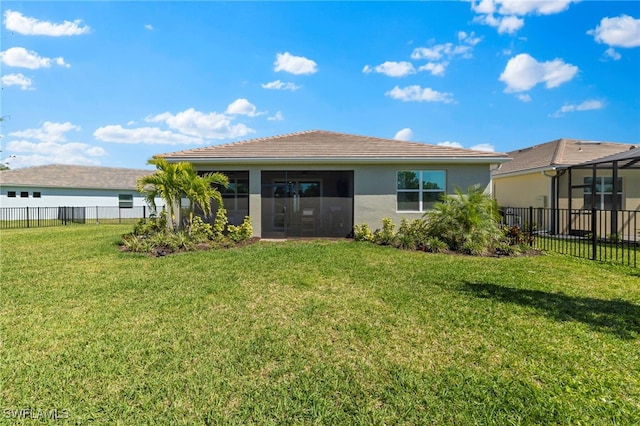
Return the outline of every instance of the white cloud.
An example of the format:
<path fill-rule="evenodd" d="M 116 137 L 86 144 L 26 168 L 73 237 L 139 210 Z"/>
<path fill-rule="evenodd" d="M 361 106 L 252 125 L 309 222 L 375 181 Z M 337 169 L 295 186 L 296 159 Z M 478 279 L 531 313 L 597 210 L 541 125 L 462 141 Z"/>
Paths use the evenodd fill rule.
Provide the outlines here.
<path fill-rule="evenodd" d="M 479 151 L 494 152 L 495 150 L 494 146 L 490 144 L 486 143 L 482 143 L 473 146 L 467 149 Z M 453 141 L 443 141 L 436 144 L 439 146 L 451 147 L 456 148 L 465 148 L 461 143 Z"/>
<path fill-rule="evenodd" d="M 8 142 L 6 146 L 8 151 L 17 153 L 15 158 L 11 159 L 11 167 L 16 168 L 48 164 L 69 164 L 92 165 L 99 165 L 100 163 L 96 157 L 104 156 L 106 152 L 103 148 L 77 142 L 65 143 L 43 142 L 37 143 L 21 140 Z"/>
<path fill-rule="evenodd" d="M 486 143 L 482 143 L 473 146 L 468 149 L 479 151 L 491 152 L 495 152 L 495 149 L 493 145 Z"/>
<path fill-rule="evenodd" d="M 11 160 L 11 167 L 23 167 L 53 163 L 72 164 L 100 164 L 96 158 L 107 154 L 103 148 L 77 142 L 67 142 L 66 133 L 81 128 L 69 122 L 61 123 L 45 121 L 40 128 L 11 132 L 9 136 L 24 139 L 8 141 L 5 148 L 17 156 Z"/>
<path fill-rule="evenodd" d="M 130 129 L 117 125 L 109 125 L 98 128 L 94 133 L 94 137 L 98 140 L 105 142 L 132 144 L 137 144 L 141 143 L 148 144 L 165 144 L 169 145 L 186 144 L 202 144 L 202 139 L 153 127 L 143 127 Z"/>
<path fill-rule="evenodd" d="M 429 71 L 432 75 L 436 76 L 440 76 L 444 75 L 447 65 L 448 67 L 448 62 L 444 62 L 440 63 L 429 62 L 429 63 L 419 67 L 419 71 Z"/>
<path fill-rule="evenodd" d="M 153 31 L 154 29 L 153 25 L 149 24 L 146 24 L 144 27 L 146 30 Z"/>
<path fill-rule="evenodd" d="M 372 72 L 381 73 L 391 77 L 403 77 L 410 74 L 414 74 L 415 70 L 412 64 L 409 62 L 404 61 L 400 62 L 391 61 L 387 61 L 382 64 L 378 65 L 374 67 L 367 65 L 363 68 L 363 73 L 370 73 Z"/>
<path fill-rule="evenodd" d="M 64 60 L 63 57 L 53 58 L 40 57 L 35 51 L 28 51 L 22 47 L 12 47 L 0 53 L 0 60 L 6 65 L 12 67 L 18 67 L 32 69 L 47 68 L 51 68 L 52 61 L 61 66 L 70 67 Z"/>
<path fill-rule="evenodd" d="M 413 85 L 402 88 L 396 86 L 391 90 L 385 93 L 388 96 L 392 98 L 404 101 L 431 102 L 436 102 L 451 103 L 454 101 L 451 93 L 438 92 L 430 88 L 422 88 L 418 85 Z"/>
<path fill-rule="evenodd" d="M 409 128 L 404 128 L 400 130 L 395 134 L 394 139 L 398 140 L 407 141 L 411 140 L 413 137 L 413 133 L 411 129 Z"/>
<path fill-rule="evenodd" d="M 226 110 L 226 114 L 233 115 L 245 115 L 250 117 L 254 117 L 260 115 L 264 115 L 266 112 L 257 112 L 255 106 L 246 99 L 240 98 L 229 104 Z"/>
<path fill-rule="evenodd" d="M 264 89 L 279 90 L 289 90 L 294 91 L 299 89 L 303 86 L 299 86 L 291 82 L 286 82 L 286 83 L 279 80 L 276 80 L 265 84 L 261 84 L 261 85 Z"/>
<path fill-rule="evenodd" d="M 573 79 L 579 70 L 576 66 L 566 63 L 562 60 L 557 58 L 552 61 L 539 62 L 528 54 L 519 54 L 509 60 L 503 72 L 500 76 L 499 80 L 504 82 L 507 86 L 505 92 L 509 93 L 526 91 L 532 88 L 539 83 L 544 83 L 547 88 L 553 88 L 558 86 Z"/>
<path fill-rule="evenodd" d="M 208 139 L 221 139 L 241 137 L 255 131 L 243 124 L 232 124 L 231 118 L 223 114 L 213 112 L 209 113 L 204 113 L 191 108 L 175 115 L 168 112 L 145 118 L 146 122 L 163 122 L 170 128 L 176 130 L 185 135 Z"/>
<path fill-rule="evenodd" d="M 61 23 L 54 23 L 24 16 L 19 12 L 8 10 L 4 14 L 4 22 L 7 30 L 16 32 L 23 35 L 67 36 L 82 35 L 90 32 L 91 28 L 82 24 L 82 20 L 68 21 Z"/>
<path fill-rule="evenodd" d="M 603 109 L 605 106 L 604 102 L 597 100 L 586 100 L 579 104 L 568 104 L 563 106 L 552 114 L 549 116 L 556 118 L 560 117 L 569 112 L 584 111 L 596 110 Z"/>
<path fill-rule="evenodd" d="M 481 37 L 475 37 L 475 33 L 473 31 L 469 34 L 463 31 L 459 31 L 458 34 L 458 40 L 467 44 L 471 46 L 474 46 L 478 44 L 482 39 Z"/>
<path fill-rule="evenodd" d="M 478 14 L 473 21 L 497 28 L 500 34 L 506 33 L 513 34 L 524 26 L 524 19 L 519 17 L 530 15 L 547 15 L 559 13 L 569 8 L 570 4 L 580 0 L 482 0 L 478 2 L 477 0 L 471 0 L 471 9 Z"/>
<path fill-rule="evenodd" d="M 305 57 L 292 55 L 288 52 L 283 53 L 277 53 L 275 62 L 274 63 L 274 71 L 284 71 L 289 73 L 298 75 L 303 74 L 315 74 L 318 70 L 316 62 Z"/>
<path fill-rule="evenodd" d="M 450 61 L 458 57 L 468 59 L 472 57 L 473 47 L 477 45 L 483 38 L 477 37 L 474 32 L 468 33 L 460 30 L 457 34 L 459 44 L 449 43 L 438 44 L 430 47 L 417 47 L 412 51 L 411 58 L 415 60 L 430 60 L 427 64 L 423 65 L 418 68 L 419 71 L 428 71 L 435 76 L 443 76 Z"/>
<path fill-rule="evenodd" d="M 462 144 L 459 143 L 454 141 L 445 141 L 437 143 L 438 146 L 452 147 L 457 148 L 463 148 Z"/>
<path fill-rule="evenodd" d="M 593 35 L 595 40 L 599 43 L 607 44 L 609 46 L 631 48 L 640 46 L 640 20 L 627 15 L 621 15 L 618 17 L 611 18 L 607 17 L 603 18 L 598 26 L 593 30 L 588 31 L 586 34 Z"/>
<path fill-rule="evenodd" d="M 621 54 L 617 52 L 614 48 L 610 47 L 604 52 L 603 56 L 605 59 L 620 60 L 621 58 Z"/>
<path fill-rule="evenodd" d="M 20 86 L 21 90 L 26 90 L 30 88 L 32 84 L 32 80 L 20 73 L 15 74 L 10 74 L 4 75 L 1 79 L 2 85 L 9 86 Z"/>
<path fill-rule="evenodd" d="M 69 122 L 62 123 L 46 121 L 43 124 L 41 128 L 33 129 L 28 129 L 9 133 L 9 136 L 31 139 L 34 139 L 43 142 L 48 142 L 52 143 L 63 142 L 67 140 L 65 134 L 73 130 L 78 131 L 80 127 Z"/>
<path fill-rule="evenodd" d="M 267 120 L 272 121 L 282 121 L 284 120 L 284 116 L 283 115 L 279 110 L 275 115 L 267 118 Z"/>
<path fill-rule="evenodd" d="M 569 8 L 570 4 L 579 0 L 529 0 L 525 1 L 519 0 L 495 0 L 495 4 L 499 5 L 498 13 L 505 15 L 517 15 L 521 16 L 529 14 L 546 15 L 559 13 Z"/>
<path fill-rule="evenodd" d="M 528 94 L 523 94 L 521 93 L 517 95 L 518 100 L 525 103 L 531 102 L 532 100 L 531 96 Z"/>

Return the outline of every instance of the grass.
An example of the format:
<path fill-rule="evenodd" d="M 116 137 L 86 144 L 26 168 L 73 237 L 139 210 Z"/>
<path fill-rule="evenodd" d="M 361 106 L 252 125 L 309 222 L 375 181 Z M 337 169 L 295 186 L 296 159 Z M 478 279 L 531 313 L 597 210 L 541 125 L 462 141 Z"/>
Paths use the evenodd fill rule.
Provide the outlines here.
<path fill-rule="evenodd" d="M 75 424 L 457 424 L 640 424 L 640 275 L 637 270 L 555 255 L 514 258 L 478 258 L 410 252 L 363 243 L 335 241 L 264 243 L 229 250 L 187 253 L 158 258 L 117 252 L 119 238 L 131 225 L 87 226 L 1 231 L 1 273 L 0 422 L 17 420 L 7 409 L 63 410 Z"/>

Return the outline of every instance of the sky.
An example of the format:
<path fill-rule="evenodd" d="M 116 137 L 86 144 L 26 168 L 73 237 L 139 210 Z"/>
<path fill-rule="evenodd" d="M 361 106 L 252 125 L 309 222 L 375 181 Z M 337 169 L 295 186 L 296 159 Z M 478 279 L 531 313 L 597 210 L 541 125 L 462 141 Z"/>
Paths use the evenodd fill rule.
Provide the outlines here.
<path fill-rule="evenodd" d="M 499 152 L 506 152 L 564 137 L 589 140 L 640 143 L 640 1 L 507 0 L 396 2 L 74 2 L 1 1 L 2 22 L 0 51 L 1 101 L 0 162 L 15 168 L 55 163 L 148 169 L 147 160 L 156 154 L 310 130 L 323 130 Z"/>

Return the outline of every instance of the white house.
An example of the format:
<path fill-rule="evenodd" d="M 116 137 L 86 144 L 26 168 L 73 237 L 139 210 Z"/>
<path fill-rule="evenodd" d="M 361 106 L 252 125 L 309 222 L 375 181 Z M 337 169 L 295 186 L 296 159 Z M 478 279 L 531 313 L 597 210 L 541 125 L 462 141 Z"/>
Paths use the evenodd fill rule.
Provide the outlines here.
<path fill-rule="evenodd" d="M 153 170 L 67 165 L 46 165 L 19 169 L 0 171 L 0 220 L 13 221 L 38 218 L 80 221 L 90 220 L 134 218 L 147 217 L 151 212 L 142 196 L 136 189 L 137 180 L 141 177 L 152 174 Z M 156 200 L 158 207 L 162 206 L 161 200 Z"/>

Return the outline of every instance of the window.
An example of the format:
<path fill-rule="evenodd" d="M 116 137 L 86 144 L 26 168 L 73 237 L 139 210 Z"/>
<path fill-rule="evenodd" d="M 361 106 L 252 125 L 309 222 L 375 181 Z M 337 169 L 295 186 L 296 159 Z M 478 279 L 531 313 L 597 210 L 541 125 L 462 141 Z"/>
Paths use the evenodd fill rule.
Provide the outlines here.
<path fill-rule="evenodd" d="M 235 172 L 221 172 L 228 177 L 229 183 L 227 188 L 220 187 L 219 189 L 223 198 L 224 205 L 227 212 L 229 223 L 235 225 L 240 225 L 243 221 L 245 216 L 249 216 L 249 172 L 237 171 Z"/>
<path fill-rule="evenodd" d="M 613 209 L 613 178 L 601 176 L 602 177 L 596 177 L 596 194 L 595 205 L 592 206 L 592 187 L 593 177 L 584 177 L 584 209 L 590 209 L 594 208 L 602 210 L 609 210 Z M 617 178 L 617 189 L 616 204 L 618 209 L 622 209 L 622 178 Z"/>
<path fill-rule="evenodd" d="M 118 195 L 119 203 L 119 208 L 133 208 L 133 194 L 120 194 Z"/>
<path fill-rule="evenodd" d="M 20 193 L 20 197 L 23 198 L 28 198 L 29 194 L 28 191 L 23 191 L 21 192 Z"/>
<path fill-rule="evenodd" d="M 41 192 L 33 192 L 33 198 L 41 198 Z"/>
<path fill-rule="evenodd" d="M 8 191 L 7 196 L 10 198 L 15 198 L 16 196 L 16 191 Z"/>
<path fill-rule="evenodd" d="M 446 186 L 446 172 L 442 170 L 427 170 L 423 171 L 397 171 L 397 211 L 408 211 L 423 212 L 431 209 L 436 202 L 440 201 L 445 192 Z"/>

